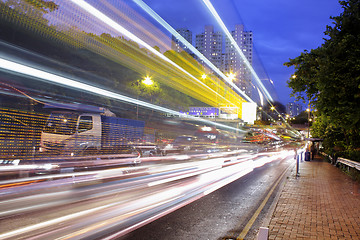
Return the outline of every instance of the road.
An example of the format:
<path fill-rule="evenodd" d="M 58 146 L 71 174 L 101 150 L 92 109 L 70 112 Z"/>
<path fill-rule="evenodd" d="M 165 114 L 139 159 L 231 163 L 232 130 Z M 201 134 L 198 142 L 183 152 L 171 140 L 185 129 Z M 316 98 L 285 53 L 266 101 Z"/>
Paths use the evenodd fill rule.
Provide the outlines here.
<path fill-rule="evenodd" d="M 127 239 L 148 240 L 172 239 L 183 240 L 208 240 L 236 239 L 242 233 L 245 227 L 263 202 L 264 199 L 276 182 L 295 160 L 290 158 L 272 162 L 257 169 L 236 181 L 231 183 L 204 197 L 182 208 L 119 239 L 123 240 Z M 259 228 L 267 216 L 270 207 L 276 195 L 278 188 L 277 186 L 267 202 L 263 210 L 252 226 L 245 239 L 254 239 Z"/>
<path fill-rule="evenodd" d="M 177 239 L 220 239 L 227 236 L 236 236 L 241 232 L 260 204 L 266 197 L 268 191 L 292 161 L 293 151 L 285 150 L 262 152 L 248 152 L 244 150 L 206 154 L 142 158 L 147 161 L 136 167 L 118 167 L 110 169 L 39 175 L 22 179 L 5 180 L 0 183 L 0 216 L 2 223 L 0 227 L 0 239 L 27 239 L 31 238 L 42 239 L 96 239 L 109 235 L 113 240 L 121 236 L 126 239 L 173 239 L 174 233 Z M 141 231 L 130 232 L 153 221 Z M 165 160 L 174 159 L 168 163 Z"/>

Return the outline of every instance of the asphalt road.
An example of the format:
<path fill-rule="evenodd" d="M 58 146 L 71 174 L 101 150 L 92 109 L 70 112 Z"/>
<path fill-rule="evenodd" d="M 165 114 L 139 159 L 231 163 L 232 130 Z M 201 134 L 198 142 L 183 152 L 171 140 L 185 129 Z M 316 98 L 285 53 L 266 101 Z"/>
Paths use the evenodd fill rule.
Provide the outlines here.
<path fill-rule="evenodd" d="M 291 157 L 286 159 L 274 161 L 254 170 L 254 171 L 206 196 L 163 217 L 118 239 L 155 240 L 206 240 L 239 239 L 240 234 L 246 234 L 244 239 L 255 239 L 258 229 L 265 224 L 275 198 L 282 181 L 286 176 L 285 171 L 292 168 L 294 161 Z M 255 221 L 254 215 L 264 203 L 265 204 Z M 252 227 L 248 231 L 243 229 L 248 225 Z M 266 200 L 269 193 L 271 193 L 270 197 Z M 276 184 L 277 188 L 273 188 Z"/>

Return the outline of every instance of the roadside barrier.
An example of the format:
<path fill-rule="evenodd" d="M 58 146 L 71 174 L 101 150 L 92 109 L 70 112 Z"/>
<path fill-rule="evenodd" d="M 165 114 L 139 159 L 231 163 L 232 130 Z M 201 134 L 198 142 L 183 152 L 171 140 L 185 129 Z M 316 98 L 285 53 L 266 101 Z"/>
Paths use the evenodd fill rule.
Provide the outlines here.
<path fill-rule="evenodd" d="M 349 169 L 350 167 L 353 168 L 358 169 L 356 170 L 360 171 L 360 162 L 356 162 L 351 160 L 339 157 L 340 158 L 337 158 L 336 164 L 340 163 L 344 165 L 348 166 Z"/>
<path fill-rule="evenodd" d="M 332 163 L 336 166 L 340 165 L 340 163 L 343 167 L 347 167 L 348 172 L 351 168 L 357 169 L 355 170 L 360 171 L 360 162 L 358 162 L 344 158 L 340 157 L 336 158 L 334 158 L 329 155 L 325 153 L 320 153 L 324 156 L 328 158 L 331 162 Z"/>

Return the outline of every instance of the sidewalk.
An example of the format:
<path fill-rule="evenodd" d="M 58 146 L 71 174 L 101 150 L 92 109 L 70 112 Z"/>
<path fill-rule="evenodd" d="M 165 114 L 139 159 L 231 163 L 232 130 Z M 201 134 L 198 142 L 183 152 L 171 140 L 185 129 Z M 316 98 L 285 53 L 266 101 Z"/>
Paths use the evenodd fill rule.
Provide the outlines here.
<path fill-rule="evenodd" d="M 360 185 L 354 182 L 337 168 L 324 160 L 319 155 L 315 159 L 309 162 L 300 162 L 300 177 L 296 178 L 294 170 L 286 181 L 269 224 L 269 240 L 278 239 L 315 239 L 319 240 L 334 239 L 360 239 Z"/>

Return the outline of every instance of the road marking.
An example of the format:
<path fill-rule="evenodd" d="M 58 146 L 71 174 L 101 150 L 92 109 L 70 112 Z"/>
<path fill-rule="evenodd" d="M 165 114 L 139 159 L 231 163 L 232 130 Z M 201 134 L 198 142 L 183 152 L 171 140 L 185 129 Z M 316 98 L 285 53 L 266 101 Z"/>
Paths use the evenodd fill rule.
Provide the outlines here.
<path fill-rule="evenodd" d="M 266 204 L 268 200 L 274 191 L 275 189 L 279 184 L 283 177 L 287 172 L 289 168 L 293 166 L 295 164 L 291 164 L 282 174 L 278 179 L 269 192 L 259 207 L 249 221 L 240 234 L 236 239 L 237 240 L 243 240 L 247 234 L 257 218 L 260 213 Z"/>

